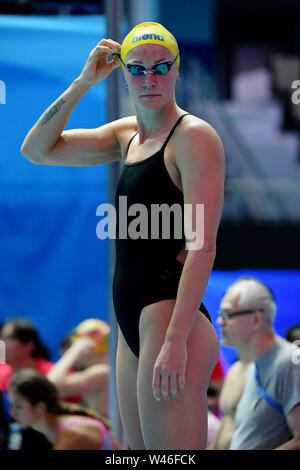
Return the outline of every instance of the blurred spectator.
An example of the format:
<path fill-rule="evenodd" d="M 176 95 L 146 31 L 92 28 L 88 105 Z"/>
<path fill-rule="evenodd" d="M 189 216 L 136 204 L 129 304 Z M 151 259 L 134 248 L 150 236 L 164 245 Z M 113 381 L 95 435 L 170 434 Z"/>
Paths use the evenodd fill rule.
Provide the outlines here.
<path fill-rule="evenodd" d="M 104 416 L 108 416 L 108 391 L 110 370 L 108 352 L 108 341 L 110 329 L 106 322 L 96 319 L 88 319 L 77 326 L 75 333 L 70 339 L 72 344 L 65 352 L 61 358 L 54 366 L 48 374 L 48 379 L 54 383 L 62 396 L 68 395 L 79 394 L 83 396 L 83 403 L 90 408 Z"/>
<path fill-rule="evenodd" d="M 41 374 L 33 369 L 23 369 L 12 374 L 10 385 L 9 395 L 11 406 L 11 412 L 17 422 L 24 428 L 31 427 L 45 436 L 53 446 L 53 450 L 114 450 L 122 448 L 109 431 L 110 426 L 107 420 L 99 416 L 94 412 L 74 404 L 63 403 L 59 401 L 59 393 L 54 384 Z"/>
<path fill-rule="evenodd" d="M 236 409 L 243 392 L 247 373 L 250 362 L 241 358 L 236 363 L 231 366 L 226 375 L 219 399 L 219 406 L 221 414 L 221 420 L 219 428 L 214 440 L 210 443 L 209 450 L 228 450 L 231 442 L 235 427 L 234 421 Z M 222 338 L 222 344 L 227 344 L 226 339 Z"/>
<path fill-rule="evenodd" d="M 208 420 L 207 437 L 207 441 L 206 448 L 209 448 L 215 439 L 220 427 L 220 420 L 216 417 L 212 411 L 208 410 Z"/>
<path fill-rule="evenodd" d="M 254 278 L 243 277 L 229 287 L 221 303 L 221 309 L 218 321 L 222 328 L 222 335 L 227 344 L 237 349 L 240 357 L 254 363 L 249 366 L 244 389 L 235 414 L 235 431 L 229 449 L 234 450 L 300 449 L 300 368 L 298 362 L 294 359 L 298 352 L 297 347 L 276 335 L 273 326 L 276 304 L 272 293 L 266 286 Z"/>
<path fill-rule="evenodd" d="M 6 343 L 6 362 L 15 370 L 25 367 L 32 367 L 39 370 L 43 373 L 47 373 L 52 364 L 49 360 L 49 353 L 45 345 L 43 344 L 35 327 L 31 322 L 23 318 L 18 318 L 16 319 L 10 319 L 3 324 L 1 330 L 1 339 Z"/>
<path fill-rule="evenodd" d="M 220 357 L 212 373 L 207 393 L 208 403 L 208 407 L 210 411 L 212 411 L 215 416 L 219 418 L 219 398 L 220 394 L 223 384 L 225 376 L 225 368 L 223 362 Z"/>
<path fill-rule="evenodd" d="M 228 450 L 231 442 L 235 427 L 234 421 L 236 409 L 243 392 L 247 373 L 250 363 L 246 357 L 240 357 L 228 370 L 221 390 L 218 403 L 221 415 L 221 420 L 219 428 L 214 440 L 210 443 L 209 450 Z M 221 327 L 222 344 L 225 345 L 230 346 L 230 336 L 226 333 L 226 329 Z M 217 322 L 224 326 L 224 322 L 218 320 Z"/>
<path fill-rule="evenodd" d="M 289 329 L 286 334 L 286 340 L 292 343 L 296 342 L 297 341 L 299 342 L 298 345 L 300 345 L 300 323 L 290 328 Z"/>
<path fill-rule="evenodd" d="M 5 343 L 6 360 L 7 364 L 0 364 L 0 390 L 2 397 L 2 423 L 1 428 L 6 437 L 2 439 L 3 446 L 7 445 L 9 438 L 9 428 L 12 424 L 13 420 L 9 412 L 8 392 L 9 382 L 12 371 L 21 369 L 27 367 L 31 367 L 37 370 L 43 374 L 47 374 L 53 365 L 49 360 L 49 354 L 47 348 L 42 342 L 34 325 L 25 318 L 9 319 L 2 325 L 0 337 Z M 40 434 L 31 430 L 22 432 L 20 445 L 22 449 L 27 450 L 38 447 L 41 449 L 47 449 L 51 448 L 49 442 Z"/>

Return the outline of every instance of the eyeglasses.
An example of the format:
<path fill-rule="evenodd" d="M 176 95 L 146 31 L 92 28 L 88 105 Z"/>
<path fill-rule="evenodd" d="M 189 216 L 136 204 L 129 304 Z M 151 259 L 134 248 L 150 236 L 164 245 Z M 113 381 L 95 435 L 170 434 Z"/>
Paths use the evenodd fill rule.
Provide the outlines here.
<path fill-rule="evenodd" d="M 258 309 L 246 310 L 234 312 L 231 311 L 226 309 L 220 311 L 218 315 L 225 321 L 227 321 L 235 317 L 240 316 L 252 314 L 256 312 L 257 311 L 263 311 L 263 309 L 259 309 L 261 308 Z"/>
<path fill-rule="evenodd" d="M 149 70 L 148 70 L 143 66 L 139 64 L 125 64 L 121 58 L 119 53 L 113 53 L 110 55 L 118 55 L 121 62 L 122 62 L 123 66 L 127 68 L 127 69 L 131 76 L 138 77 L 145 75 L 145 76 L 149 73 L 157 75 L 166 75 L 170 70 L 173 64 L 174 64 L 178 57 L 178 54 L 173 61 L 171 61 L 160 63 L 155 65 Z"/>

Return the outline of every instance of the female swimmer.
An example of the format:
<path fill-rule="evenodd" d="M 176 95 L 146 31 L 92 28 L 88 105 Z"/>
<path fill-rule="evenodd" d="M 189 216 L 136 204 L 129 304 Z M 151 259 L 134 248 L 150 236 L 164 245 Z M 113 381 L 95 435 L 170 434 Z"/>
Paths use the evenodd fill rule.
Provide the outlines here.
<path fill-rule="evenodd" d="M 202 301 L 215 257 L 217 232 L 222 210 L 225 166 L 223 146 L 214 129 L 200 118 L 187 113 L 177 105 L 175 98 L 175 86 L 179 76 L 180 57 L 176 38 L 159 23 L 142 23 L 131 30 L 121 45 L 112 39 L 102 39 L 92 51 L 82 72 L 71 85 L 43 115 L 29 132 L 22 147 L 23 154 L 34 163 L 50 165 L 91 166 L 117 161 L 123 162 L 123 168 L 116 194 L 116 214 L 123 213 L 125 199 L 128 207 L 127 234 L 118 235 L 122 220 L 117 220 L 116 261 L 113 289 L 114 306 L 119 326 L 119 334 L 116 369 L 117 373 L 117 389 L 121 416 L 129 445 L 133 449 L 205 449 L 207 429 L 207 387 L 219 353 L 219 341 Z M 135 109 L 135 115 L 110 122 L 95 129 L 64 130 L 69 115 L 83 95 L 93 86 L 104 79 L 121 64 L 131 100 Z M 157 218 L 151 217 L 158 206 L 165 210 L 161 221 L 168 227 L 158 227 Z M 175 213 L 173 227 L 170 221 L 171 213 Z M 140 211 L 141 217 L 133 218 Z"/>

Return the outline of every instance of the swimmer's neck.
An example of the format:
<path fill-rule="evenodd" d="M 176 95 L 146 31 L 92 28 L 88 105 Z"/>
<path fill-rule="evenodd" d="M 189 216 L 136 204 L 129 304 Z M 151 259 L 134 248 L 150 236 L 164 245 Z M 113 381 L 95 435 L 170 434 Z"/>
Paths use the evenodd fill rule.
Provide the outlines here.
<path fill-rule="evenodd" d="M 183 110 L 177 105 L 175 101 L 171 101 L 167 106 L 159 109 L 148 109 L 136 107 L 136 115 L 138 127 L 139 137 L 139 143 L 141 144 L 148 139 L 152 137 L 158 136 L 164 133 L 169 131 L 171 126 L 173 126 L 181 114 L 183 114 Z"/>

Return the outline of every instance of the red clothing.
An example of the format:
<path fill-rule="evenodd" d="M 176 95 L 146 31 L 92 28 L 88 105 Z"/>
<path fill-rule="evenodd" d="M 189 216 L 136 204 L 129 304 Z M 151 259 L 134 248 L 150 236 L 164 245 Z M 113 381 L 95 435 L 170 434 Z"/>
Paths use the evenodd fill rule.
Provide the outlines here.
<path fill-rule="evenodd" d="M 47 375 L 52 367 L 53 367 L 54 363 L 53 363 L 41 358 L 37 358 L 39 359 L 36 359 L 36 369 L 44 375 Z"/>
<path fill-rule="evenodd" d="M 0 391 L 8 391 L 9 387 L 9 382 L 10 376 L 13 370 L 9 364 L 0 364 Z M 46 376 L 49 372 L 52 367 L 53 367 L 54 363 L 41 358 L 37 358 L 35 362 L 35 369 L 39 372 Z M 75 403 L 79 404 L 82 400 L 82 396 L 77 395 L 70 397 L 64 397 L 64 401 Z"/>
<path fill-rule="evenodd" d="M 225 369 L 220 358 L 219 359 L 212 373 L 210 381 L 220 381 L 224 380 L 225 376 Z"/>
<path fill-rule="evenodd" d="M 215 388 L 215 387 L 219 388 L 221 382 L 222 385 L 226 374 L 226 369 L 223 361 L 220 356 L 218 360 L 218 361 L 212 373 L 210 380 L 210 386 Z M 218 409 L 213 409 L 211 410 L 215 416 L 219 418 L 220 417 L 220 413 Z M 218 383 L 219 382 L 218 386 L 216 383 Z"/>
<path fill-rule="evenodd" d="M 9 382 L 10 376 L 13 370 L 11 366 L 8 364 L 0 364 L 0 391 L 7 391 L 9 387 Z M 44 375 L 47 375 L 50 370 L 53 366 L 54 364 L 51 362 L 41 358 L 37 358 L 35 362 L 35 369 Z"/>
<path fill-rule="evenodd" d="M 8 389 L 8 385 L 9 379 L 11 372 L 11 366 L 10 366 L 7 364 L 0 364 L 0 391 L 4 391 Z"/>

